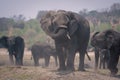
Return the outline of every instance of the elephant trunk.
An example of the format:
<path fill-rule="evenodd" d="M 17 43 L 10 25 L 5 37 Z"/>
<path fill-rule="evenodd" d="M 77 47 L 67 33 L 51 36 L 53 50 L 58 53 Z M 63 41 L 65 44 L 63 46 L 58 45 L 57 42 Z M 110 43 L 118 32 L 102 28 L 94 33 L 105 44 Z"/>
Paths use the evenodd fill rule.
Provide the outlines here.
<path fill-rule="evenodd" d="M 61 29 L 59 29 L 56 33 L 52 33 L 48 34 L 54 39 L 57 39 L 62 38 L 67 36 L 67 30 L 63 28 Z"/>
<path fill-rule="evenodd" d="M 54 39 L 57 39 L 62 38 L 67 36 L 67 26 L 61 25 L 60 26 L 56 27 L 58 26 L 50 26 L 42 29 L 46 32 L 47 36 L 48 35 Z"/>

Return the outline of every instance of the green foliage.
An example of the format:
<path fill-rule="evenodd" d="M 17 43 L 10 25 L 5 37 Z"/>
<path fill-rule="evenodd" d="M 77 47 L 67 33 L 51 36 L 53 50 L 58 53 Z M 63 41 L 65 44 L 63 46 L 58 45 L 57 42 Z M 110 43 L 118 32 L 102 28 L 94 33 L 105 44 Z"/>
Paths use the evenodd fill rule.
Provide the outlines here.
<path fill-rule="evenodd" d="M 40 26 L 40 24 L 38 20 L 34 19 L 31 19 L 27 21 L 24 21 L 24 27 L 22 28 L 18 28 L 13 26 L 12 30 L 8 30 L 6 29 L 5 31 L 1 31 L 0 34 L 0 36 L 6 35 L 7 36 L 22 36 L 23 37 L 25 41 L 26 47 L 30 47 L 32 45 L 36 42 L 40 41 L 44 42 L 46 40 L 46 36 L 44 32 L 42 30 Z M 10 33 L 12 34 L 9 34 Z"/>
<path fill-rule="evenodd" d="M 99 31 L 103 31 L 111 28 L 111 25 L 108 23 L 101 23 L 99 27 Z"/>
<path fill-rule="evenodd" d="M 14 20 L 10 18 L 0 18 L 0 31 L 6 31 L 7 30 L 15 24 Z"/>
<path fill-rule="evenodd" d="M 35 43 L 35 42 L 40 41 L 45 41 L 45 37 L 46 37 L 44 32 L 42 30 L 40 26 L 40 25 L 39 21 L 35 19 L 32 19 L 30 20 L 25 23 L 25 27 L 23 33 L 24 31 L 24 35 L 23 35 L 26 42 L 26 46 L 29 47 Z"/>
<path fill-rule="evenodd" d="M 116 25 L 116 30 L 120 32 L 120 25 L 118 25 L 117 27 Z"/>

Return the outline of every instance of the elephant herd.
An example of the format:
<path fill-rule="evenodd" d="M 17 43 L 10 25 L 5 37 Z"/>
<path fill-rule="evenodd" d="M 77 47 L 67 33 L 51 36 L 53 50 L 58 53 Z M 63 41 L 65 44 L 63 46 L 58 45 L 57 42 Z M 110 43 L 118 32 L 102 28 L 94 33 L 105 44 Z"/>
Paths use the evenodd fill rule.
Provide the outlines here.
<path fill-rule="evenodd" d="M 102 64 L 104 69 L 105 67 L 105 63 L 107 67 L 110 70 L 112 75 L 115 75 L 118 71 L 117 65 L 118 63 L 120 52 L 120 33 L 112 29 L 106 30 L 102 32 L 97 32 L 90 38 L 90 26 L 88 20 L 76 13 L 68 11 L 60 10 L 56 11 L 49 11 L 43 16 L 42 17 L 40 21 L 41 27 L 46 34 L 52 38 L 55 42 L 55 49 L 50 46 L 43 43 L 39 44 L 34 44 L 31 48 L 32 55 L 34 60 L 35 66 L 38 66 L 39 64 L 39 60 L 40 58 L 44 58 L 45 60 L 45 66 L 48 66 L 49 64 L 50 56 L 52 56 L 54 57 L 56 62 L 56 66 L 58 65 L 57 60 L 57 58 L 58 56 L 59 66 L 58 70 L 68 70 L 73 71 L 75 70 L 74 66 L 74 62 L 75 56 L 78 51 L 79 54 L 79 63 L 78 70 L 81 71 L 85 71 L 84 66 L 84 61 L 87 48 L 90 39 L 90 42 L 93 47 L 94 47 L 95 51 L 95 67 L 97 70 L 98 64 L 98 60 L 100 56 L 100 69 Z M 25 44 L 23 38 L 18 36 L 19 37 L 10 37 L 4 36 L 0 38 L 0 48 L 7 48 L 9 52 L 9 54 L 10 60 L 12 64 L 14 63 L 13 59 L 13 55 L 15 57 L 15 61 L 16 65 L 23 65 L 23 60 L 24 50 Z"/>

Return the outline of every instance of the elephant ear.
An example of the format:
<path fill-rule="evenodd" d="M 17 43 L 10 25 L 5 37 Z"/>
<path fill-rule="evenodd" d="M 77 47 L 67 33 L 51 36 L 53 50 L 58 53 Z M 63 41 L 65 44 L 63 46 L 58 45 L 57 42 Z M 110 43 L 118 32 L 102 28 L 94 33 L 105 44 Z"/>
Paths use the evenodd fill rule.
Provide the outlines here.
<path fill-rule="evenodd" d="M 93 32 L 91 35 L 91 38 L 90 38 L 92 42 L 94 39 L 100 32 Z"/>
<path fill-rule="evenodd" d="M 46 12 L 48 13 L 46 14 L 42 17 L 40 21 L 41 27 L 46 33 L 46 34 L 50 35 L 48 34 L 50 33 L 52 29 L 51 24 L 52 26 L 52 22 L 53 16 L 55 13 L 54 11 L 48 11 L 50 12 Z"/>
<path fill-rule="evenodd" d="M 69 36 L 72 36 L 78 28 L 78 24 L 79 25 L 77 21 L 76 20 L 72 20 L 69 22 L 68 29 Z"/>
<path fill-rule="evenodd" d="M 0 38 L 0 47 L 3 47 L 7 48 L 8 46 L 7 41 L 8 37 L 6 36 L 4 36 Z"/>
<path fill-rule="evenodd" d="M 96 43 L 96 39 L 95 38 L 97 35 L 98 34 L 101 32 L 96 32 L 94 33 L 93 34 L 91 38 L 91 44 L 93 47 Z"/>
<path fill-rule="evenodd" d="M 92 37 L 93 38 L 98 34 L 101 32 L 95 32 Z"/>

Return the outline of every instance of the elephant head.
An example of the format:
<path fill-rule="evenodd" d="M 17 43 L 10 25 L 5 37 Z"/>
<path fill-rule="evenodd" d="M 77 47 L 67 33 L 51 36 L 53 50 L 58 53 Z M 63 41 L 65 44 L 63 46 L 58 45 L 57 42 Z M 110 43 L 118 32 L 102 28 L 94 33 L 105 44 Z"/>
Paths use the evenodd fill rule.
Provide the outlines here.
<path fill-rule="evenodd" d="M 67 35 L 72 36 L 70 35 L 75 34 L 73 33 L 77 30 L 78 24 L 76 20 L 75 18 L 74 20 L 74 14 L 73 16 L 71 12 L 67 12 L 63 10 L 58 10 L 60 11 L 50 11 L 42 18 L 40 22 L 41 24 L 42 29 L 50 36 L 53 38 L 67 37 Z"/>

